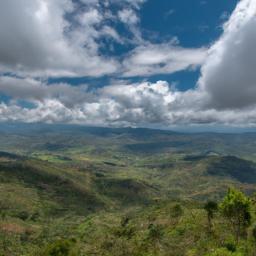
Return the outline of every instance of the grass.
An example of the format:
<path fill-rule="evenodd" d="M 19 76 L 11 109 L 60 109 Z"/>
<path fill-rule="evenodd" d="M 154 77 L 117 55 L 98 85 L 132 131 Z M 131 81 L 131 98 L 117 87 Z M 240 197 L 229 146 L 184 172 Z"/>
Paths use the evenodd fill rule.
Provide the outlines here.
<path fill-rule="evenodd" d="M 123 129 L 90 129 L 86 130 L 69 128 L 58 131 L 54 129 L 39 130 L 26 128 L 18 133 L 13 131 L 0 136 L 0 255 L 36 255 L 48 245 L 65 239 L 65 247 L 73 243 L 73 237 L 82 255 L 124 255 L 147 256 L 151 255 L 194 256 L 205 256 L 217 248 L 221 248 L 232 239 L 231 230 L 224 218 L 219 213 L 214 220 L 214 234 L 208 234 L 206 214 L 202 206 L 206 200 L 221 200 L 229 186 L 234 186 L 252 195 L 255 190 L 255 155 L 254 142 L 256 135 L 250 134 L 239 135 L 199 134 L 190 135 L 159 131 Z M 249 230 L 250 236 L 248 241 L 244 240 L 236 247 L 245 255 L 254 255 L 244 253 L 243 246 L 253 247 L 252 230 Z M 181 206 L 182 213 L 175 213 L 177 204 Z"/>

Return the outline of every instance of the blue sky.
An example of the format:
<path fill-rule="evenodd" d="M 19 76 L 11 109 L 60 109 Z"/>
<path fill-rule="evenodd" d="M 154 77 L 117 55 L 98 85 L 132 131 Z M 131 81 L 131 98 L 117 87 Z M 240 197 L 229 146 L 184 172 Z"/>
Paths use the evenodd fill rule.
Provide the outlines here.
<path fill-rule="evenodd" d="M 253 68 L 256 64 L 256 53 L 252 50 L 256 42 L 256 0 L 172 0 L 104 0 L 28 0 L 24 3 L 18 0 L 0 1 L 0 121 L 62 123 L 74 123 L 86 125 L 152 127 L 170 128 L 176 126 L 218 127 L 223 126 L 254 127 L 256 123 L 256 76 Z"/>
<path fill-rule="evenodd" d="M 211 45 L 222 34 L 222 25 L 228 18 L 234 9 L 238 1 L 236 0 L 226 1 L 218 0 L 214 1 L 210 0 L 206 1 L 202 0 L 176 0 L 172 1 L 164 0 L 159 1 L 149 0 L 143 3 L 138 13 L 140 21 L 137 25 L 140 29 L 144 39 L 153 43 L 160 43 L 167 42 L 176 37 L 179 45 L 183 47 L 194 48 Z M 148 76 L 137 76 L 127 78 L 131 81 L 136 82 L 144 80 L 155 82 L 159 80 L 163 80 L 175 83 L 178 90 L 184 91 L 195 87 L 200 74 L 199 66 L 196 70 L 184 70 L 170 74 L 156 74 Z M 111 83 L 111 79 L 119 77 L 120 73 L 116 75 L 104 76 L 99 78 L 91 77 L 68 78 L 64 77 L 60 77 L 53 79 L 49 79 L 50 84 L 61 81 L 76 85 L 83 83 L 88 83 L 94 86 L 102 86 Z M 102 52 L 108 55 L 123 56 L 133 49 L 133 45 L 121 45 L 115 42 L 106 40 Z M 115 24 L 115 27 L 120 34 L 130 33 L 124 25 Z M 112 9 L 119 10 L 114 5 Z"/>
<path fill-rule="evenodd" d="M 163 40 L 166 38 L 177 37 L 181 45 L 185 47 L 198 47 L 210 44 L 218 38 L 222 32 L 221 29 L 223 22 L 222 16 L 224 13 L 229 14 L 233 11 L 237 3 L 235 0 L 226 1 L 218 0 L 213 1 L 211 0 L 206 1 L 196 0 L 192 0 L 188 1 L 184 0 L 168 1 L 167 0 L 159 1 L 150 0 L 143 5 L 141 20 L 141 26 L 147 31 L 154 31 L 159 35 L 158 40 Z M 157 17 L 155 17 L 157 12 Z"/>
<path fill-rule="evenodd" d="M 183 47 L 198 47 L 210 45 L 221 35 L 223 23 L 233 11 L 238 1 L 236 0 L 227 1 L 219 0 L 210 0 L 206 1 L 194 0 L 189 1 L 185 0 L 167 1 L 169 0 L 158 1 L 150 0 L 145 3 L 141 12 L 141 25 L 143 29 L 145 37 L 152 37 L 152 31 L 157 34 L 155 40 L 159 42 L 169 39 L 176 36 Z M 150 80 L 155 81 L 160 79 L 177 82 L 177 88 L 181 90 L 185 90 L 195 86 L 200 73 L 197 69 L 195 72 L 188 71 L 182 72 L 178 72 L 175 74 L 152 77 Z M 160 15 L 155 18 L 156 13 Z"/>

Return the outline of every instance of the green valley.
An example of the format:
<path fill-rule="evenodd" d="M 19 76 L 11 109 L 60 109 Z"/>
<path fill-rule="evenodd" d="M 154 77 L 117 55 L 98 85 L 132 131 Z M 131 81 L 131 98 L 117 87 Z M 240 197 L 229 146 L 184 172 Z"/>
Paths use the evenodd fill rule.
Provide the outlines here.
<path fill-rule="evenodd" d="M 25 125 L 3 124 L 0 128 L 0 255 L 7 256 L 24 255 L 28 256 L 37 255 L 107 255 L 146 256 L 154 255 L 187 256 L 234 255 L 254 256 L 256 249 L 256 218 L 255 214 L 256 166 L 256 133 L 234 134 L 206 133 L 181 133 L 158 130 L 123 128 L 118 129 L 60 125 Z M 243 226 L 238 242 L 233 228 L 221 205 L 230 188 L 234 188 L 249 200 L 250 224 Z M 215 202 L 219 206 L 209 215 L 205 207 L 207 202 Z"/>

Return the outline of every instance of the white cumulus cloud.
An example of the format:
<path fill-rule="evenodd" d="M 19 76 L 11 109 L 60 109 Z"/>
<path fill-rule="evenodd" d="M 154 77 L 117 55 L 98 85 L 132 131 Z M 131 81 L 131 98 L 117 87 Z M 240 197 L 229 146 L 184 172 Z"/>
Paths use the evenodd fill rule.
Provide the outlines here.
<path fill-rule="evenodd" d="M 0 2 L 0 73 L 8 72 L 21 75 L 40 76 L 99 76 L 115 72 L 118 68 L 118 64 L 113 58 L 101 56 L 99 52 L 99 45 L 97 41 L 104 33 L 96 26 L 101 26 L 104 18 L 102 13 L 98 12 L 98 7 L 89 1 L 85 1 L 87 8 L 80 8 L 75 3 L 70 0 L 9 0 Z M 71 17 L 68 20 L 67 16 Z"/>
<path fill-rule="evenodd" d="M 146 43 L 137 47 L 131 52 L 129 57 L 124 61 L 124 72 L 123 76 L 129 77 L 134 76 L 149 76 L 159 74 L 168 74 L 173 73 L 184 70 L 191 69 L 202 66 L 207 54 L 207 49 L 203 47 L 195 49 L 191 48 L 183 48 L 178 46 L 175 41 L 168 42 L 170 43 L 156 44 Z"/>
<path fill-rule="evenodd" d="M 211 98 L 209 105 L 212 107 L 219 109 L 231 109 L 247 107 L 256 104 L 256 74 L 255 70 L 256 64 L 256 53 L 255 49 L 256 43 L 256 0 L 242 0 L 237 6 L 230 18 L 224 25 L 223 30 L 224 28 L 223 34 L 219 40 L 209 49 L 209 56 L 202 68 L 202 75 L 199 82 L 199 86 L 209 94 Z"/>
<path fill-rule="evenodd" d="M 98 54 L 99 48 L 96 39 L 103 34 L 108 36 L 121 43 L 125 41 L 114 29 L 107 24 L 103 25 L 100 30 L 95 29 L 104 19 L 105 15 L 98 6 L 99 1 L 87 0 L 82 1 L 91 4 L 89 8 L 72 16 L 76 21 L 78 25 L 77 29 L 70 28 L 70 23 L 63 17 L 63 13 L 72 13 L 75 7 L 69 0 L 62 1 L 36 0 L 18 1 L 10 0 L 0 2 L 0 21 L 7 20 L 17 34 L 11 32 L 0 22 L 1 43 L 0 48 L 0 71 L 14 73 L 0 76 L 0 92 L 12 98 L 0 104 L 0 121 L 49 122 L 74 123 L 99 125 L 120 126 L 153 126 L 166 127 L 174 125 L 209 124 L 256 126 L 256 53 L 255 49 L 256 41 L 256 0 L 241 0 L 228 20 L 223 26 L 223 32 L 220 38 L 208 49 L 204 47 L 196 49 L 183 48 L 174 41 L 158 44 L 137 40 L 134 48 L 126 57 L 124 61 L 117 62 L 112 59 L 106 59 Z M 127 81 L 116 81 L 104 86 L 92 90 L 86 85 L 73 86 L 65 83 L 49 84 L 28 76 L 18 77 L 17 74 L 27 72 L 44 73 L 53 76 L 59 74 L 79 75 L 84 74 L 96 76 L 111 72 L 119 72 L 119 77 L 148 76 L 159 74 L 168 74 L 187 69 L 197 68 L 201 66 L 201 75 L 196 87 L 185 92 L 177 91 L 174 86 L 165 81 L 151 82 L 144 81 L 135 83 Z M 138 22 L 135 17 L 131 18 L 138 7 L 143 1 L 126 1 L 126 8 L 122 7 L 120 11 L 132 9 L 132 13 L 120 13 L 118 18 L 127 23 L 132 27 Z M 20 13 L 15 10 L 19 24 L 13 23 L 13 19 L 7 17 L 3 18 L 4 12 L 2 7 L 13 8 L 15 4 Z M 20 99 L 33 103 L 32 108 L 21 106 Z M 105 1 L 106 6 L 112 2 L 120 2 L 116 0 Z M 84 37 L 84 32 L 89 38 Z M 48 25 L 44 25 L 47 19 Z M 50 14 L 54 10 L 54 15 Z"/>

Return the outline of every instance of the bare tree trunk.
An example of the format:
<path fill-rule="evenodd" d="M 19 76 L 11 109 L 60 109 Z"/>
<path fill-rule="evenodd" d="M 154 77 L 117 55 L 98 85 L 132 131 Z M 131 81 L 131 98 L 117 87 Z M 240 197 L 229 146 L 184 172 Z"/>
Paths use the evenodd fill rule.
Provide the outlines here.
<path fill-rule="evenodd" d="M 212 221 L 212 220 L 209 214 L 208 215 L 208 226 L 210 234 L 212 231 L 212 226 L 213 228 Z"/>

